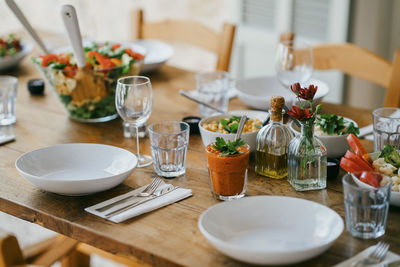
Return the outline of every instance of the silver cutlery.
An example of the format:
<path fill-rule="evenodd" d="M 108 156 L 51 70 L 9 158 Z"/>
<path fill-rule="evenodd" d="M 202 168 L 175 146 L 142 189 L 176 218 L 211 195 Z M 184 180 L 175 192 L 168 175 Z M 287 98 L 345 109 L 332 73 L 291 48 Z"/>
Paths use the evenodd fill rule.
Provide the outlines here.
<path fill-rule="evenodd" d="M 170 184 L 171 185 L 169 185 L 161 190 L 155 192 L 149 196 L 139 201 L 133 203 L 127 206 L 122 207 L 116 210 L 109 212 L 103 216 L 106 218 L 108 218 L 119 214 L 125 211 L 142 204 L 151 200 L 159 197 L 168 193 L 169 193 L 178 188 Z"/>
<path fill-rule="evenodd" d="M 377 264 L 383 261 L 386 256 L 389 249 L 389 244 L 381 241 L 380 243 L 379 241 L 375 248 L 367 257 L 352 264 L 352 266 L 357 267 L 361 267 L 367 265 Z"/>
<path fill-rule="evenodd" d="M 157 189 L 162 183 L 163 182 L 161 178 L 157 177 L 155 177 L 149 185 L 141 192 L 137 194 L 131 195 L 99 208 L 95 209 L 96 211 L 103 212 L 116 206 L 126 201 L 131 198 L 140 197 L 147 197 L 154 193 Z"/>
<path fill-rule="evenodd" d="M 208 108 L 215 110 L 215 111 L 224 114 L 222 113 L 226 113 L 226 112 L 207 103 L 202 101 L 191 95 L 186 91 L 184 90 L 179 90 L 179 93 L 183 96 L 189 99 L 205 106 Z"/>

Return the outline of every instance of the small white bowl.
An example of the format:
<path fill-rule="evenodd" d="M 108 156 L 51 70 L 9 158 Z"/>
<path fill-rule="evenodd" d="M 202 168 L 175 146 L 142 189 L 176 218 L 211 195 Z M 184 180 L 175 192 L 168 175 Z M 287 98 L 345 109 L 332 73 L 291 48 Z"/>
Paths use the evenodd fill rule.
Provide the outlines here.
<path fill-rule="evenodd" d="M 34 185 L 44 190 L 62 195 L 75 196 L 91 194 L 109 189 L 118 185 L 126 179 L 136 166 L 138 161 L 135 155 L 124 149 L 112 146 L 99 144 L 79 143 L 73 144 L 64 144 L 47 147 L 32 151 L 24 154 L 16 160 L 15 165 L 19 173 L 27 180 Z"/>
<path fill-rule="evenodd" d="M 390 202 L 391 205 L 400 207 L 400 192 L 391 191 L 391 195 Z M 370 153 L 371 159 L 374 160 L 378 159 L 379 156 L 381 152 L 372 152 L 374 153 Z"/>
<path fill-rule="evenodd" d="M 13 68 L 17 66 L 24 58 L 27 55 L 31 52 L 33 45 L 30 43 L 21 42 L 22 48 L 22 50 L 13 56 L 3 57 L 5 58 L 0 58 L 0 71 L 1 71 Z"/>
<path fill-rule="evenodd" d="M 348 141 L 347 143 L 346 137 L 349 135 L 347 134 L 343 135 L 337 136 L 317 136 L 322 142 L 324 145 L 327 151 L 327 157 L 332 158 L 337 158 L 343 156 L 349 148 Z M 290 129 L 294 132 L 295 136 L 296 135 L 300 134 L 300 129 L 292 120 L 289 124 Z M 357 123 L 354 121 L 348 118 L 344 117 L 345 122 L 346 121 L 353 122 L 356 127 L 358 127 Z"/>
<path fill-rule="evenodd" d="M 234 111 L 231 111 L 226 114 L 223 114 L 209 117 L 202 119 L 199 123 L 199 127 L 202 140 L 204 147 L 208 145 L 215 142 L 217 137 L 221 137 L 225 139 L 225 140 L 229 140 L 233 141 L 235 137 L 235 134 L 228 134 L 213 132 L 205 129 L 202 125 L 210 123 L 213 121 L 218 121 L 224 118 L 228 118 L 233 115 L 238 116 L 246 115 L 249 119 L 257 119 L 263 122 L 270 115 L 266 112 L 249 110 L 238 110 Z M 249 133 L 243 133 L 241 137 L 250 147 L 250 148 L 253 153 L 256 149 L 256 137 L 259 130 Z"/>
<path fill-rule="evenodd" d="M 344 226 L 342 218 L 333 210 L 321 204 L 304 199 L 280 196 L 252 196 L 233 201 L 216 204 L 204 212 L 200 216 L 198 224 L 200 231 L 209 242 L 220 252 L 240 261 L 253 264 L 263 264 L 276 265 L 291 264 L 307 260 L 316 256 L 327 250 L 343 231 Z"/>

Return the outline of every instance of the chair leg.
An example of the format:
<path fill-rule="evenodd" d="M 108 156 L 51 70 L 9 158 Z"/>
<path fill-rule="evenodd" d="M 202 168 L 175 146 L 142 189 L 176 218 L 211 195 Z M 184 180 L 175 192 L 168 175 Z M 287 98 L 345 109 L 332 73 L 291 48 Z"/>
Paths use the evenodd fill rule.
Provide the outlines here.
<path fill-rule="evenodd" d="M 16 265 L 24 265 L 24 260 L 23 255 L 17 240 L 16 237 L 8 233 L 1 231 L 0 232 L 0 267 L 10 267 Z"/>
<path fill-rule="evenodd" d="M 74 250 L 67 256 L 62 259 L 61 264 L 62 267 L 89 267 L 90 265 L 90 255 L 85 254 L 80 252 L 81 251 Z"/>

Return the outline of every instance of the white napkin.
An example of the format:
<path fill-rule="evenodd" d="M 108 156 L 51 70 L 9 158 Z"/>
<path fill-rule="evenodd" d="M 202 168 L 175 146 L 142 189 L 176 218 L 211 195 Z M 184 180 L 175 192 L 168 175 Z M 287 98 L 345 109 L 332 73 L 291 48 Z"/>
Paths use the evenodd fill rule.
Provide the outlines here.
<path fill-rule="evenodd" d="M 111 221 L 117 223 L 122 222 L 126 220 L 157 209 L 181 200 L 188 197 L 192 195 L 192 189 L 177 188 L 172 191 L 148 201 L 141 204 L 123 212 L 107 218 L 106 218 L 105 214 L 108 212 L 97 210 L 102 207 L 103 207 L 132 195 L 136 195 L 143 191 L 147 186 L 147 185 L 137 189 L 124 194 L 105 201 L 92 206 L 84 210 L 95 215 Z M 158 191 L 170 185 L 164 184 L 159 187 L 157 190 Z"/>
<path fill-rule="evenodd" d="M 361 252 L 353 257 L 349 259 L 334 266 L 335 267 L 351 267 L 353 263 L 365 258 L 372 253 L 376 246 L 371 246 Z M 386 256 L 384 261 L 379 264 L 375 265 L 367 265 L 372 267 L 375 266 L 381 266 L 386 263 L 387 264 L 394 261 L 399 260 L 400 260 L 400 256 L 397 254 L 389 251 Z"/>

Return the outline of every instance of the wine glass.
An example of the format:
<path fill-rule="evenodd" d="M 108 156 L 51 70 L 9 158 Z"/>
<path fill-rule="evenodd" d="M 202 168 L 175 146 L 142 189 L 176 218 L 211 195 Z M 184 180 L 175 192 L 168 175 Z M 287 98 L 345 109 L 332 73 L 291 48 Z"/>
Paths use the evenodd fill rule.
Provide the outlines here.
<path fill-rule="evenodd" d="M 153 96 L 151 83 L 149 78 L 142 76 L 129 76 L 118 79 L 116 91 L 116 100 L 115 98 L 116 108 L 118 113 L 124 121 L 128 123 L 134 127 L 136 132 L 137 153 L 138 161 L 138 167 L 144 167 L 150 165 L 152 162 L 152 157 L 148 155 L 141 155 L 139 151 L 139 140 L 138 127 L 147 121 L 152 111 L 153 103 Z"/>
<path fill-rule="evenodd" d="M 297 41 L 291 40 L 279 42 L 276 52 L 276 56 L 275 67 L 277 74 L 278 79 L 285 88 L 289 88 L 293 84 L 298 82 L 302 85 L 309 80 L 312 74 L 313 70 L 313 55 L 311 46 L 307 44 Z"/>

